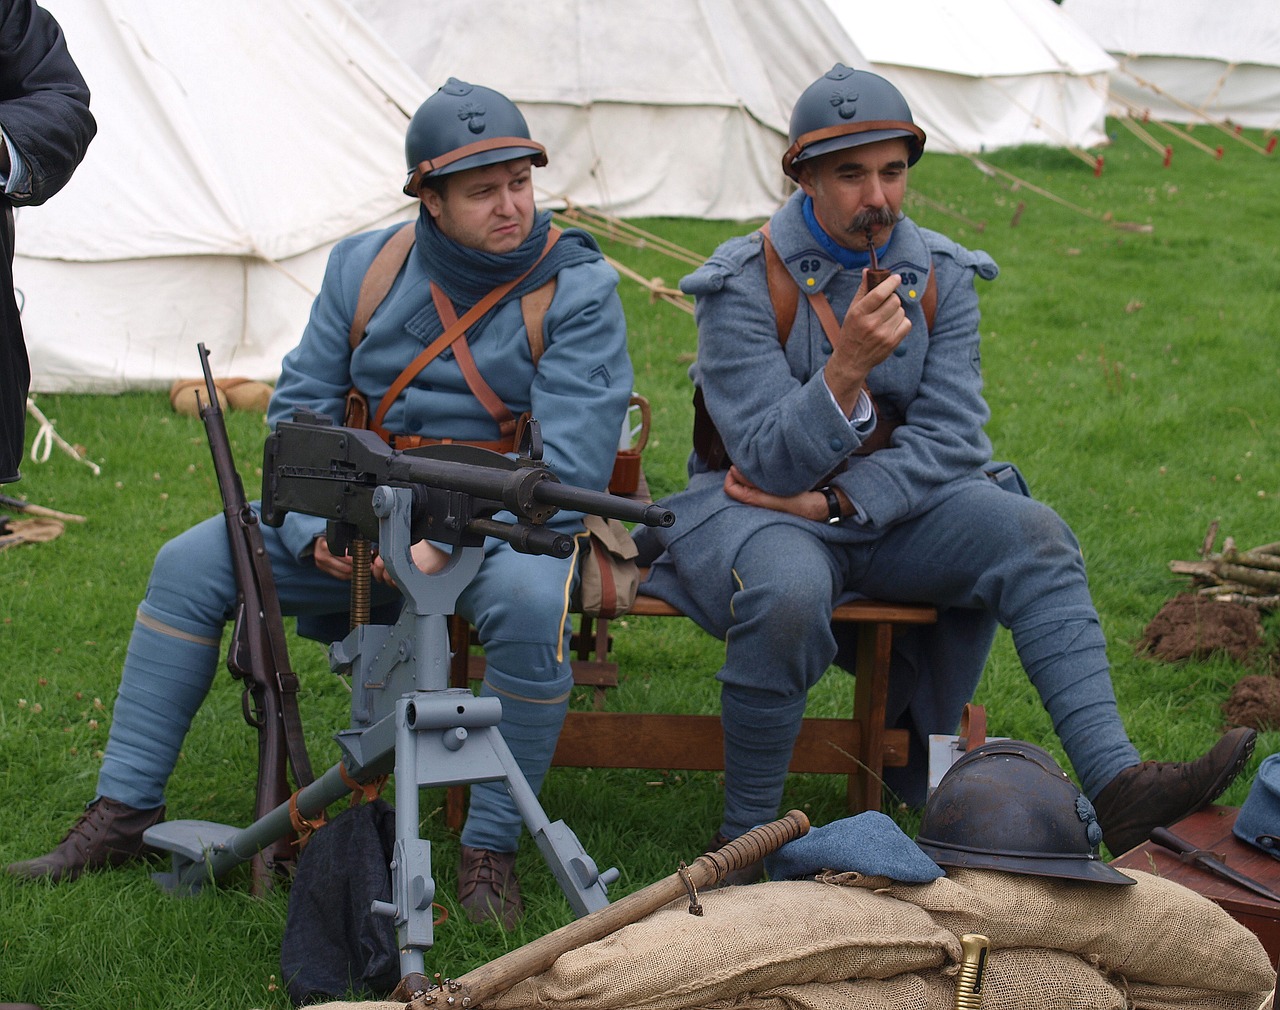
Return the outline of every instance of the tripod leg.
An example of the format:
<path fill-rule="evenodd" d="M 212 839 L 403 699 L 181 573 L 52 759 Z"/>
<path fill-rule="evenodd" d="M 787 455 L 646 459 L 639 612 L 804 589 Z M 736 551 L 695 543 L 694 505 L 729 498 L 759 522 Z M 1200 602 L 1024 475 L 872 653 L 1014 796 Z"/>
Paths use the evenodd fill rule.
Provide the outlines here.
<path fill-rule="evenodd" d="M 577 916 L 582 916 L 608 905 L 606 885 L 617 879 L 616 868 L 601 873 L 572 830 L 562 821 L 550 822 L 496 726 L 486 730 L 486 741 L 504 770 L 504 783 L 541 853 Z"/>

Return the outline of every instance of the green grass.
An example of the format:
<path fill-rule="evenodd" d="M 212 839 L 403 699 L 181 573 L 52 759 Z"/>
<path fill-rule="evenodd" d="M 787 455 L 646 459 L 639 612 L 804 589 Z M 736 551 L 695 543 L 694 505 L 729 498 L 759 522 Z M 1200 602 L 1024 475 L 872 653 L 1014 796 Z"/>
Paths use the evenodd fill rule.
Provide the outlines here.
<path fill-rule="evenodd" d="M 1221 704 L 1247 668 L 1220 657 L 1170 666 L 1136 654 L 1134 644 L 1162 603 L 1186 585 L 1167 571 L 1168 560 L 1194 557 L 1212 520 L 1244 547 L 1280 539 L 1279 362 L 1274 340 L 1280 305 L 1274 249 L 1276 161 L 1230 143 L 1222 162 L 1180 145 L 1171 167 L 1121 130 L 1100 178 L 1066 152 L 1028 148 L 991 155 L 987 161 L 1070 202 L 1071 208 L 977 171 L 968 160 L 931 154 L 913 172 L 911 213 L 924 224 L 991 253 L 1003 269 L 997 282 L 981 285 L 985 371 L 997 456 L 1018 462 L 1036 494 L 1066 517 L 1081 539 L 1110 650 L 1122 713 L 1143 755 L 1169 759 L 1196 757 L 1222 728 Z M 165 540 L 217 510 L 218 498 L 201 423 L 172 413 L 163 391 L 119 396 L 39 396 L 40 407 L 103 468 L 100 478 L 62 456 L 26 468 L 24 482 L 5 490 L 89 518 L 54 542 L 0 552 L 0 863 L 48 850 L 92 795 L 128 631 L 155 552 Z M 288 999 L 275 986 L 287 895 L 250 898 L 246 872 L 191 900 L 167 897 L 136 866 L 59 887 L 25 886 L 0 876 L 0 999 L 33 1000 L 52 1010 L 83 1007 L 285 1007 Z M 718 823 L 719 782 L 713 773 L 555 769 L 541 797 L 550 817 L 567 821 L 599 863 L 622 868 L 620 895 L 666 875 L 701 848 Z M 637 387 L 653 404 L 654 432 L 644 458 L 647 476 L 658 495 L 682 488 L 691 414 L 686 373 L 697 343 L 692 318 L 624 282 Z M 624 682 L 608 699 L 613 709 L 715 712 L 720 645 L 687 622 L 623 620 L 613 629 Z M 240 715 L 238 686 L 224 673 L 194 724 L 168 794 L 170 815 L 244 824 L 252 817 L 255 741 Z M 437 929 L 429 969 L 458 975 L 569 920 L 569 908 L 530 843 L 518 861 L 530 913 L 516 935 L 451 918 Z M 990 733 L 1034 740 L 1062 752 L 1004 633 L 998 639 L 977 698 L 987 706 Z M 314 642 L 290 639 L 314 763 L 323 768 L 337 758 L 330 734 L 347 723 L 347 695 Z M 785 800 L 821 823 L 843 816 L 843 783 L 831 777 L 793 776 Z M 639 223 L 700 255 L 755 224 L 662 220 Z M 422 800 L 440 900 L 452 907 L 457 839 L 440 824 L 438 793 Z M 227 416 L 237 461 L 251 494 L 256 492 L 263 419 L 233 412 Z M 641 274 L 673 286 L 688 269 L 654 250 L 607 243 L 608 251 Z M 850 706 L 852 678 L 833 672 L 814 693 L 813 711 L 837 714 Z M 1280 734 L 1265 733 L 1253 762 L 1280 748 Z M 1248 775 L 1224 796 L 1237 804 L 1247 795 Z M 914 818 L 888 805 L 909 831 Z M 1271 617 L 1268 644 L 1276 648 L 1277 620 Z"/>

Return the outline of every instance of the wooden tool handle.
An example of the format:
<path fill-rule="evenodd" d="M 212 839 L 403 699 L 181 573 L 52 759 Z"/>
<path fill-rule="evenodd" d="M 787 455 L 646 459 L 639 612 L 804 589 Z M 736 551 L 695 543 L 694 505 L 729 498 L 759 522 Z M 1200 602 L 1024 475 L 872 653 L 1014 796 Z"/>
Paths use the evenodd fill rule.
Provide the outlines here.
<path fill-rule="evenodd" d="M 729 842 L 720 849 L 700 856 L 688 869 L 695 886 L 705 887 L 718 882 L 729 872 L 742 868 L 774 852 L 784 844 L 806 834 L 809 829 L 809 822 L 805 814 L 798 810 L 792 810 L 779 820 L 760 826 Z M 704 862 L 714 868 L 715 875 L 710 879 L 698 879 L 706 874 L 696 874 L 695 870 Z"/>
<path fill-rule="evenodd" d="M 11 507 L 34 516 L 53 518 L 73 522 L 86 522 L 86 516 L 68 513 L 35 504 L 6 495 L 0 494 L 0 506 Z"/>
<path fill-rule="evenodd" d="M 1166 827 L 1157 826 L 1150 832 L 1150 839 L 1165 848 L 1179 854 L 1184 854 L 1196 851 L 1195 847 L 1171 832 Z"/>

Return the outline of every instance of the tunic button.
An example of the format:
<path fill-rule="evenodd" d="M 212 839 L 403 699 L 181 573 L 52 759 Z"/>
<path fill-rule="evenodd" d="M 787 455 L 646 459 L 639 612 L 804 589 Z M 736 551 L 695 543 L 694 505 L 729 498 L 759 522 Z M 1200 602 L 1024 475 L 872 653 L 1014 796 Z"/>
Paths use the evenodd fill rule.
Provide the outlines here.
<path fill-rule="evenodd" d="M 895 357 L 902 357 L 907 353 L 907 349 L 903 343 L 900 343 L 892 352 Z"/>
<path fill-rule="evenodd" d="M 839 437 L 834 437 L 829 441 L 830 448 L 834 451 L 838 451 L 844 448 L 843 442 Z"/>
<path fill-rule="evenodd" d="M 823 351 L 829 353 L 833 350 L 832 344 L 828 340 L 824 340 L 822 347 Z"/>

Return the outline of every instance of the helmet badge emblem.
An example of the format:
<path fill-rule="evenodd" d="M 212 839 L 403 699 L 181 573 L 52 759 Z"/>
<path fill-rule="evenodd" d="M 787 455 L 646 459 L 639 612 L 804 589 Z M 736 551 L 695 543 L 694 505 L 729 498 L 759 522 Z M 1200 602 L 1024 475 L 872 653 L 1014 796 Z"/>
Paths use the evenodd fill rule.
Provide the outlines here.
<path fill-rule="evenodd" d="M 856 92 L 837 90 L 832 93 L 829 99 L 831 105 L 842 119 L 851 119 L 857 115 L 857 102 L 860 95 Z"/>
<path fill-rule="evenodd" d="M 483 133 L 486 127 L 484 119 L 486 111 L 483 106 L 475 102 L 464 102 L 457 112 L 458 119 L 465 123 L 469 131 L 475 134 Z"/>
<path fill-rule="evenodd" d="M 1102 828 L 1098 822 L 1093 805 L 1085 795 L 1081 794 L 1076 797 L 1076 811 L 1080 820 L 1085 823 L 1087 837 L 1091 846 L 1095 848 L 1102 842 Z"/>

